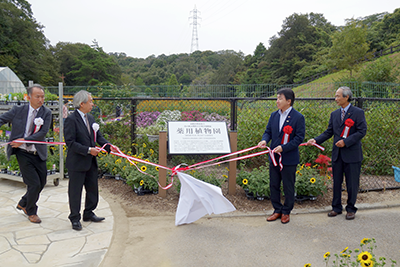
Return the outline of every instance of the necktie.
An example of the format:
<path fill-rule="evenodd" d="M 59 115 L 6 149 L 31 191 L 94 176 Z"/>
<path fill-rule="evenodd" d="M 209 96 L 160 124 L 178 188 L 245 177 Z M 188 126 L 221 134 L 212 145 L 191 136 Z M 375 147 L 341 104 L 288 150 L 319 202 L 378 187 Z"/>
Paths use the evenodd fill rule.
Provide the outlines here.
<path fill-rule="evenodd" d="M 34 128 L 33 130 L 34 120 L 36 116 L 37 112 L 37 111 L 35 108 L 32 112 L 32 113 L 29 123 L 29 128 L 27 136 L 30 136 L 33 132 Z M 32 149 L 32 144 L 27 143 L 26 146 L 27 150 L 32 150 L 33 148 Z"/>
<path fill-rule="evenodd" d="M 37 111 L 35 108 L 33 111 L 30 119 L 31 119 L 29 123 L 31 123 L 28 125 L 30 125 L 29 127 L 28 136 L 32 134 L 33 130 L 34 120 L 36 116 L 37 112 Z"/>
<path fill-rule="evenodd" d="M 84 117 L 85 117 L 86 124 L 89 134 L 91 133 L 90 130 L 90 128 L 87 115 L 85 113 Z"/>
<path fill-rule="evenodd" d="M 345 116 L 345 111 L 346 110 L 342 109 L 341 120 L 342 122 Z"/>

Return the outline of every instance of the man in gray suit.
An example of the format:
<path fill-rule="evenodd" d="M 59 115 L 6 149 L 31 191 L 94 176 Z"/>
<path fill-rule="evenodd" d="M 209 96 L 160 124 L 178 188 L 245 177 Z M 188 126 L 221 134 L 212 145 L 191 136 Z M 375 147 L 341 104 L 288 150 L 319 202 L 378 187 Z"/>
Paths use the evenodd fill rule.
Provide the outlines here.
<path fill-rule="evenodd" d="M 51 120 L 51 111 L 47 108 L 43 106 L 45 96 L 43 87 L 37 83 L 27 89 L 28 95 L 29 105 L 14 106 L 10 111 L 0 115 L 0 126 L 6 123 L 12 123 L 12 128 L 10 138 L 11 143 L 7 147 L 8 160 L 12 154 L 16 155 L 24 183 L 27 185 L 27 190 L 17 205 L 17 209 L 21 210 L 27 215 L 32 223 L 40 223 L 41 221 L 37 214 L 38 208 L 36 204 L 39 198 L 40 193 L 43 189 L 46 183 L 47 173 L 46 163 L 47 157 L 47 146 L 43 144 L 34 144 L 15 142 L 16 141 L 45 141 L 45 137 L 50 128 Z"/>

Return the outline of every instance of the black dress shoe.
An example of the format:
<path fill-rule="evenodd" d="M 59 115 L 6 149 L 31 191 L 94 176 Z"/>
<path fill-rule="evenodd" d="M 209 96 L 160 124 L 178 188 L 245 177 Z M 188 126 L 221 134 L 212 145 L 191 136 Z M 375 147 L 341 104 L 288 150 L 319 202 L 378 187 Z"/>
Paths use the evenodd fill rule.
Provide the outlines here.
<path fill-rule="evenodd" d="M 80 222 L 78 221 L 73 221 L 72 224 L 72 229 L 80 231 L 81 229 L 82 231 L 82 226 Z"/>
<path fill-rule="evenodd" d="M 94 215 L 91 217 L 87 218 L 83 218 L 83 222 L 84 221 L 100 222 L 102 221 L 106 218 L 102 217 L 99 217 L 95 215 Z"/>
<path fill-rule="evenodd" d="M 353 212 L 347 212 L 346 217 L 347 220 L 353 220 L 355 217 L 355 213 Z"/>
<path fill-rule="evenodd" d="M 340 212 L 336 212 L 332 210 L 332 212 L 331 210 L 328 214 L 328 217 L 334 217 L 338 215 L 338 214 L 342 214 L 341 210 Z"/>

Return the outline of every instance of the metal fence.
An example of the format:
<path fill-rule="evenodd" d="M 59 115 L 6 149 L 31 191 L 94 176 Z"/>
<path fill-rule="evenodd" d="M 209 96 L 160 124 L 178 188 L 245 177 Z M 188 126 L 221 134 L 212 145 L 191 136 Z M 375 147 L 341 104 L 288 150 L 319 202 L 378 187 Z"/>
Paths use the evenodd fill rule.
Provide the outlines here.
<path fill-rule="evenodd" d="M 127 97 L 158 98 L 162 97 L 195 98 L 230 98 L 234 97 L 239 98 L 251 97 L 254 98 L 274 96 L 279 89 L 284 87 L 291 88 L 295 91 L 297 97 L 333 97 L 338 87 L 343 86 L 349 86 L 352 90 L 355 97 L 400 98 L 400 84 L 390 83 L 356 82 L 350 82 L 319 83 L 297 84 L 286 85 L 270 84 L 252 84 L 230 85 L 189 85 L 171 86 L 165 85 L 143 86 L 77 86 L 73 87 L 69 86 L 64 86 L 64 96 L 71 96 L 80 90 L 87 90 L 97 97 L 125 98 Z M 58 94 L 58 87 L 46 87 L 52 94 Z"/>
<path fill-rule="evenodd" d="M 271 113 L 276 110 L 276 100 L 272 98 L 124 98 L 102 98 L 96 100 L 97 108 L 92 112 L 98 112 L 94 115 L 105 123 L 102 131 L 118 145 L 126 150 L 131 149 L 131 144 L 137 142 L 137 134 L 148 126 L 155 123 L 155 117 L 166 110 L 172 111 L 176 110 L 180 112 L 181 120 L 211 120 L 226 121 L 229 129 L 238 133 L 238 150 L 254 146 L 260 141 Z M 362 140 L 364 157 L 360 185 L 360 190 L 364 191 L 399 188 L 399 184 L 394 180 L 392 166 L 400 166 L 400 159 L 398 142 L 400 138 L 400 99 L 356 98 L 352 104 L 364 109 L 368 127 L 367 135 Z M 338 108 L 333 98 L 296 98 L 294 107 L 304 115 L 306 120 L 306 135 L 305 140 L 315 137 L 323 132 L 327 127 L 331 112 Z M 195 156 L 168 156 L 171 167 L 183 162 L 191 164 L 211 157 L 199 155 Z M 318 149 L 310 147 L 300 147 L 301 163 L 313 163 L 320 153 Z M 238 163 L 241 168 L 251 169 L 265 164 L 268 159 L 266 155 L 247 160 L 243 160 Z M 332 138 L 322 145 L 327 149 L 322 153 L 330 157 L 332 149 Z M 226 175 L 226 169 L 222 166 L 217 170 L 219 175 Z M 99 117 L 101 109 L 103 115 Z"/>

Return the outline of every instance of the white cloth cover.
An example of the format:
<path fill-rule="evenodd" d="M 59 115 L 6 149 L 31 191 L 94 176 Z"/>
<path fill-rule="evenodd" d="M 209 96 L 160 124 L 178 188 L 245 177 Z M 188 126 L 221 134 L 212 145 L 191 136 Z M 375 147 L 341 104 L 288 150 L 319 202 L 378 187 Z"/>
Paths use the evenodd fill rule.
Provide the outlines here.
<path fill-rule="evenodd" d="M 181 183 L 180 196 L 176 213 L 176 217 L 175 224 L 176 226 L 184 224 L 188 224 L 193 222 L 208 214 L 219 214 L 234 211 L 236 210 L 232 203 L 224 197 L 220 188 L 195 178 L 185 173 L 177 172 L 178 177 Z"/>

